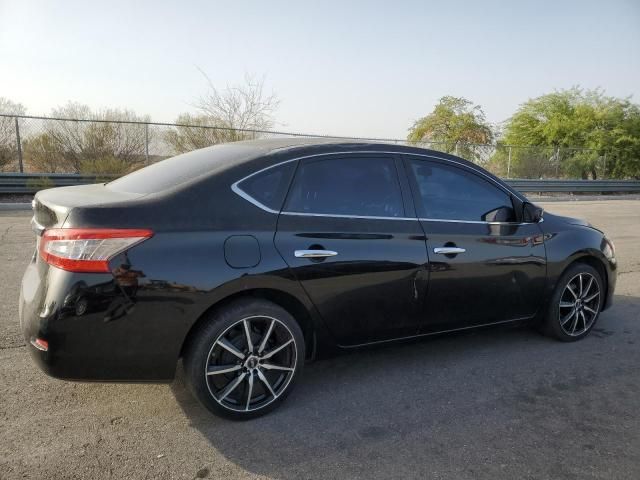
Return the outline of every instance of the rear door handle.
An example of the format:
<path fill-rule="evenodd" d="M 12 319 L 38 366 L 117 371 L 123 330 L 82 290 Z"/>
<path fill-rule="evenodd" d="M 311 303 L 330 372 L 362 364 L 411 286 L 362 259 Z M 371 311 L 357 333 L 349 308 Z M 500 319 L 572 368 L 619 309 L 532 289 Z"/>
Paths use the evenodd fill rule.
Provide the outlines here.
<path fill-rule="evenodd" d="M 438 254 L 442 254 L 446 255 L 453 254 L 465 253 L 466 249 L 458 247 L 438 247 L 434 248 L 434 253 Z"/>
<path fill-rule="evenodd" d="M 330 257 L 338 255 L 338 252 L 329 250 L 295 250 L 294 255 L 298 258 L 317 258 Z"/>

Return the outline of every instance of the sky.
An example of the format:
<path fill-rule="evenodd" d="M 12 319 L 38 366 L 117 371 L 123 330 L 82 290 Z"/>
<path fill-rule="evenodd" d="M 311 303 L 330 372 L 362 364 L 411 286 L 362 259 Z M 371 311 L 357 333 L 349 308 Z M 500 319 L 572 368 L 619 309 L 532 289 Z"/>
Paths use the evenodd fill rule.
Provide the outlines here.
<path fill-rule="evenodd" d="M 53 108 L 75 100 L 97 109 L 110 107 L 131 109 L 156 121 L 172 122 L 180 112 L 194 111 L 193 101 L 208 90 L 202 69 L 218 89 L 242 82 L 246 73 L 265 78 L 266 89 L 275 92 L 281 100 L 276 116 L 278 130 L 334 135 L 403 138 L 415 120 L 429 113 L 443 95 L 462 96 L 480 105 L 491 123 L 503 122 L 527 99 L 576 85 L 586 88 L 602 88 L 610 95 L 640 101 L 640 0 L 574 1 L 375 1 L 147 1 L 94 1 L 0 0 L 0 95 L 23 104 L 31 115 L 47 115 Z"/>

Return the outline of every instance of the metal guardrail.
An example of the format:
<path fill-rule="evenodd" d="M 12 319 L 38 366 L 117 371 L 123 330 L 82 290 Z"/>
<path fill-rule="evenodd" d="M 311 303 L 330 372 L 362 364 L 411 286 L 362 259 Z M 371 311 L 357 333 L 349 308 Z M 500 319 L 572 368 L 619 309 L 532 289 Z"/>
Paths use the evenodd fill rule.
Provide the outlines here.
<path fill-rule="evenodd" d="M 611 192 L 630 193 L 640 193 L 640 181 L 628 180 L 546 180 L 508 179 L 507 182 L 516 189 L 522 192 L 553 192 L 576 193 L 607 193 Z M 0 173 L 0 194 L 32 194 L 40 190 L 47 188 L 104 182 L 117 177 L 108 175 L 49 174 L 32 174 Z"/>
<path fill-rule="evenodd" d="M 118 177 L 110 175 L 90 175 L 68 174 L 58 174 L 54 173 L 46 174 L 39 174 L 0 173 L 0 194 L 32 194 L 44 189 L 48 188 L 79 185 L 104 182 Z"/>
<path fill-rule="evenodd" d="M 519 179 L 508 179 L 506 182 L 516 189 L 522 192 L 553 192 L 576 193 L 607 193 L 611 192 L 626 193 L 640 193 L 640 181 L 630 180 L 568 180 L 546 179 L 539 180 Z"/>

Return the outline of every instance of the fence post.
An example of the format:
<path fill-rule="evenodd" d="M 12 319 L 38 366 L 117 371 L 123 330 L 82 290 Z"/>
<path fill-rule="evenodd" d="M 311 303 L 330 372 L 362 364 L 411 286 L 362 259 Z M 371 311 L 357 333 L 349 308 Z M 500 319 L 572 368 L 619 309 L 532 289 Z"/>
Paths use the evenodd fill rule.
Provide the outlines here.
<path fill-rule="evenodd" d="M 19 172 L 22 173 L 24 172 L 22 151 L 20 135 L 18 117 L 14 117 L 15 123 L 16 138 L 17 144 L 18 157 L 19 167 Z"/>
<path fill-rule="evenodd" d="M 510 145 L 508 148 L 508 159 L 507 174 L 507 178 L 510 178 L 510 173 L 512 154 L 512 148 Z"/>
<path fill-rule="evenodd" d="M 145 152 L 146 164 L 149 165 L 149 123 L 145 124 Z"/>

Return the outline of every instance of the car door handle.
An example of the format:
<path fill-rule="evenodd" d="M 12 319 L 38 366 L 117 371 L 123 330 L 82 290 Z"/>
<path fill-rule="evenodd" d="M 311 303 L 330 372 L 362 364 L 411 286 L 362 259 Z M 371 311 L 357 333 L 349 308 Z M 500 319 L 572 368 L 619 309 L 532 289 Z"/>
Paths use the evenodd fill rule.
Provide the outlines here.
<path fill-rule="evenodd" d="M 329 250 L 321 250 L 295 250 L 294 255 L 298 258 L 317 258 L 330 257 L 338 255 L 338 252 Z"/>
<path fill-rule="evenodd" d="M 434 253 L 447 255 L 454 254 L 465 253 L 466 249 L 458 247 L 438 247 L 434 248 Z"/>

